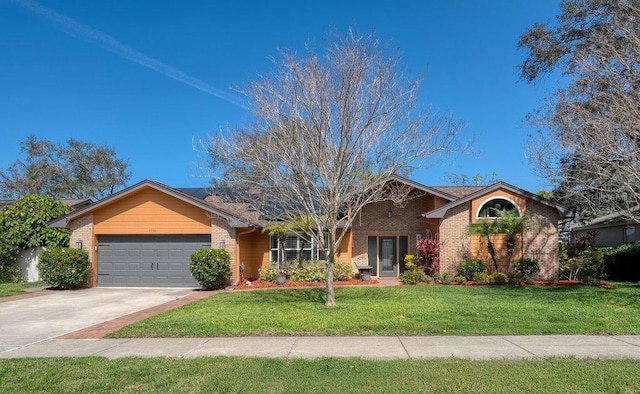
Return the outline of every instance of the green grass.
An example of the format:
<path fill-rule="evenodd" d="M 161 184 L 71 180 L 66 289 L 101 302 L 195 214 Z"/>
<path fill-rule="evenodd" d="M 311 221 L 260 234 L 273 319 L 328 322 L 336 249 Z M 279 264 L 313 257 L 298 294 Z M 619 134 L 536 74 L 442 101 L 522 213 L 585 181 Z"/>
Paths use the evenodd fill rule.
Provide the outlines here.
<path fill-rule="evenodd" d="M 196 337 L 270 335 L 275 336 L 304 335 L 467 335 L 540 334 L 640 334 L 640 284 L 617 283 L 615 289 L 592 287 L 567 288 L 563 287 L 455 286 L 427 286 L 372 288 L 336 288 L 337 308 L 324 307 L 324 289 L 277 290 L 222 293 L 128 326 L 110 335 L 112 337 Z"/>
<path fill-rule="evenodd" d="M 46 286 L 43 282 L 31 282 L 9 283 L 4 283 L 0 282 L 0 297 L 5 297 L 25 293 L 27 288 L 37 287 L 41 287 Z"/>
<path fill-rule="evenodd" d="M 413 360 L 379 361 L 356 359 L 338 359 L 302 360 L 216 357 L 187 360 L 164 358 L 145 359 L 131 358 L 112 360 L 101 358 L 61 358 L 0 360 L 0 380 L 3 392 L 34 393 L 38 392 L 57 393 L 144 393 L 167 392 L 183 393 L 202 392 L 231 393 L 355 393 L 359 392 L 412 393 L 426 392 L 439 393 L 499 393 L 530 392 L 543 393 L 640 392 L 640 360 L 587 361 L 572 359 L 554 359 L 524 362 L 447 360 Z"/>

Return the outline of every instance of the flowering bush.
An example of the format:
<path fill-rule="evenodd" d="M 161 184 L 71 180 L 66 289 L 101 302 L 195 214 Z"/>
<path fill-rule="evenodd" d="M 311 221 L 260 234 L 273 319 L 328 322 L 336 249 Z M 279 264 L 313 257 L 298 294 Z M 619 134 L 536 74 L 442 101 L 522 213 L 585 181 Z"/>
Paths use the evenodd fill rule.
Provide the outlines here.
<path fill-rule="evenodd" d="M 193 276 L 204 289 L 216 289 L 224 287 L 229 283 L 231 275 L 230 264 L 230 255 L 226 250 L 218 249 L 202 249 L 195 252 L 191 255 L 191 260 L 190 269 Z"/>
<path fill-rule="evenodd" d="M 439 271 L 439 253 L 441 244 L 432 239 L 427 239 L 423 238 L 418 241 L 416 245 L 416 258 L 417 262 L 416 265 L 422 268 L 426 274 L 431 275 Z"/>
<path fill-rule="evenodd" d="M 39 258 L 38 269 L 41 277 L 44 282 L 55 288 L 62 289 L 67 289 L 76 288 L 83 284 L 89 271 L 90 265 L 87 252 L 82 249 L 62 248 L 61 247 L 50 248 L 42 252 Z"/>

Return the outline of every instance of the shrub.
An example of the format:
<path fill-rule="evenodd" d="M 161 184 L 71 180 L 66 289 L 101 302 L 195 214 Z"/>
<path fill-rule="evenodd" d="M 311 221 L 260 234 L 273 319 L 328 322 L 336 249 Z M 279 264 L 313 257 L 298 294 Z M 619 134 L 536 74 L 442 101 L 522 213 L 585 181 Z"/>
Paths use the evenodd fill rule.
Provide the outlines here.
<path fill-rule="evenodd" d="M 48 247 L 63 247 L 69 244 L 69 230 L 53 228 L 48 225 L 50 221 L 69 212 L 68 208 L 63 205 L 59 200 L 49 197 L 37 195 L 25 195 L 12 205 L 0 210 L 0 281 L 20 281 L 18 268 L 16 264 L 16 257 L 19 252 L 27 248 L 43 246 Z"/>
<path fill-rule="evenodd" d="M 466 284 L 467 280 L 465 276 L 461 275 L 460 275 L 453 277 L 453 282 L 454 282 L 461 285 Z"/>
<path fill-rule="evenodd" d="M 414 269 L 415 268 L 417 263 L 417 259 L 415 255 L 411 254 L 409 254 L 405 256 L 404 260 L 405 264 L 405 268 L 408 270 Z"/>
<path fill-rule="evenodd" d="M 275 282 L 276 278 L 276 276 L 282 271 L 277 268 L 268 267 L 264 267 L 259 269 L 259 279 L 263 281 L 270 282 Z"/>
<path fill-rule="evenodd" d="M 629 244 L 616 247 L 600 248 L 604 256 L 604 271 L 608 279 L 635 282 L 640 281 L 640 264 L 637 263 L 640 261 L 640 245 L 636 244 Z"/>
<path fill-rule="evenodd" d="M 475 273 L 473 276 L 473 281 L 475 284 L 482 285 L 486 285 L 491 283 L 491 276 L 484 272 L 480 272 L 482 273 Z"/>
<path fill-rule="evenodd" d="M 507 281 L 509 284 L 516 285 L 522 285 L 523 282 L 526 282 L 527 278 L 531 278 L 530 277 L 521 272 L 515 272 L 515 271 L 507 274 Z"/>
<path fill-rule="evenodd" d="M 496 285 L 503 285 L 507 283 L 508 277 L 505 273 L 500 272 L 496 272 L 492 274 L 493 279 L 493 283 Z"/>
<path fill-rule="evenodd" d="M 43 281 L 55 288 L 62 289 L 70 289 L 78 287 L 85 282 L 90 265 L 87 252 L 82 249 L 63 248 L 59 247 L 53 247 L 42 252 L 39 258 L 38 266 L 38 270 Z"/>
<path fill-rule="evenodd" d="M 457 269 L 458 275 L 464 276 L 468 280 L 472 280 L 474 274 L 483 272 L 487 269 L 484 264 L 481 260 L 473 259 L 464 261 L 458 265 Z"/>
<path fill-rule="evenodd" d="M 432 239 L 422 238 L 416 244 L 416 265 L 422 268 L 429 275 L 439 271 L 439 254 L 442 243 L 439 243 Z"/>
<path fill-rule="evenodd" d="M 442 275 L 440 272 L 436 272 L 429 276 L 433 277 L 434 283 L 438 283 L 438 284 L 442 283 Z"/>
<path fill-rule="evenodd" d="M 191 260 L 190 269 L 193 276 L 204 289 L 218 289 L 224 287 L 229 283 L 231 275 L 230 264 L 230 255 L 226 250 L 218 249 L 202 249 L 195 252 L 191 256 Z"/>
<path fill-rule="evenodd" d="M 569 259 L 561 268 L 561 275 L 570 280 L 577 280 L 586 283 L 590 283 L 596 281 L 604 276 L 604 256 L 602 251 L 594 247 L 590 247 L 577 253 L 575 257 Z"/>
<path fill-rule="evenodd" d="M 528 258 L 520 258 L 514 262 L 513 271 L 518 273 L 522 273 L 526 277 L 532 277 L 540 271 L 540 266 L 538 261 L 534 259 Z"/>
<path fill-rule="evenodd" d="M 325 282 L 326 276 L 326 260 L 315 260 L 313 261 L 305 260 L 288 261 L 283 264 L 283 268 L 278 268 L 278 262 L 271 263 L 268 267 L 259 269 L 260 280 L 272 282 L 275 282 L 276 277 L 279 273 L 284 272 L 288 276 L 291 281 L 302 282 Z M 353 269 L 350 263 L 338 261 L 334 263 L 334 281 L 347 281 L 353 279 Z"/>
<path fill-rule="evenodd" d="M 445 272 L 440 275 L 440 281 L 441 283 L 446 285 L 450 284 L 453 280 L 454 277 L 452 273 L 448 272 Z"/>
<path fill-rule="evenodd" d="M 417 284 L 421 282 L 426 282 L 429 277 L 433 282 L 433 278 L 427 276 L 424 271 L 420 268 L 415 268 L 404 272 L 400 276 L 400 280 L 405 284 Z"/>
<path fill-rule="evenodd" d="M 350 263 L 337 261 L 334 265 L 334 281 L 347 281 L 353 279 L 354 275 L 354 271 L 352 266 Z"/>

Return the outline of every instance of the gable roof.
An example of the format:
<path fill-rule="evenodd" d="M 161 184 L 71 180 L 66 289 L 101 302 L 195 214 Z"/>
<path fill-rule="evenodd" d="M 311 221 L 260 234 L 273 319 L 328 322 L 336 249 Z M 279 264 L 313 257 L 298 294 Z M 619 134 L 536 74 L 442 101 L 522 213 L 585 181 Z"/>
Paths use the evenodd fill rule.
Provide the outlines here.
<path fill-rule="evenodd" d="M 637 221 L 630 218 L 630 216 L 625 215 L 621 212 L 616 212 L 599 217 L 587 222 L 582 225 L 572 226 L 571 231 L 594 229 L 607 226 L 608 225 L 637 224 Z M 637 212 L 640 208 L 640 205 L 635 207 L 631 208 L 629 213 L 636 212 L 635 217 L 639 219 Z"/>
<path fill-rule="evenodd" d="M 395 181 L 404 183 L 414 188 L 434 195 L 440 197 L 449 201 L 453 201 L 457 199 L 456 195 L 448 192 L 446 188 L 434 187 L 430 187 L 420 183 L 398 175 L 393 175 L 387 179 L 387 182 L 391 181 Z"/>
<path fill-rule="evenodd" d="M 145 180 L 122 190 L 94 203 L 76 210 L 68 214 L 53 220 L 48 224 L 52 227 L 65 228 L 70 220 L 83 216 L 97 209 L 145 188 L 151 188 L 176 198 L 182 201 L 222 217 L 227 220 L 231 227 L 249 227 L 254 224 L 237 215 L 230 212 L 211 205 L 202 199 L 199 199 L 191 195 L 157 182 L 149 180 Z"/>
<path fill-rule="evenodd" d="M 500 181 L 469 194 L 464 197 L 451 202 L 431 211 L 425 213 L 420 216 L 423 218 L 443 218 L 448 210 L 455 207 L 468 202 L 499 189 L 503 189 L 523 196 L 529 199 L 533 200 L 557 210 L 561 217 L 568 217 L 571 215 L 571 211 L 564 207 L 552 201 L 514 186 L 504 182 Z"/>
<path fill-rule="evenodd" d="M 453 196 L 457 199 L 462 198 L 486 188 L 487 184 L 482 186 L 434 186 L 433 188 L 442 192 Z"/>

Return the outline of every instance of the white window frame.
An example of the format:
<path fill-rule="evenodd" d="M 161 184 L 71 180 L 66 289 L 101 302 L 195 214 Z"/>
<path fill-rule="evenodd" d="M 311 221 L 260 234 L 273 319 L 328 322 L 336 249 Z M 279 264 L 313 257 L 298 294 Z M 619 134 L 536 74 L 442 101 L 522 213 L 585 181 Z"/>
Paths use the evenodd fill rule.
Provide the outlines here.
<path fill-rule="evenodd" d="M 293 260 L 304 259 L 303 254 L 305 252 L 309 252 L 310 260 L 319 260 L 321 256 L 322 252 L 316 244 L 315 240 L 312 237 L 309 242 L 303 242 L 306 238 L 302 235 L 292 232 L 290 232 L 285 235 L 285 247 L 282 248 L 280 237 L 274 236 L 275 235 L 270 236 L 270 262 L 282 262 L 287 261 L 287 252 L 294 252 L 296 256 L 294 259 L 288 259 L 289 261 Z M 287 239 L 292 237 L 296 237 L 295 246 L 293 247 L 287 247 Z M 304 243 L 306 243 L 310 246 L 305 247 Z M 274 249 L 274 241 L 276 246 Z M 274 261 L 274 254 L 276 258 Z"/>
<path fill-rule="evenodd" d="M 510 202 L 515 207 L 518 212 L 518 216 L 522 216 L 521 210 L 518 204 L 510 198 L 505 196 L 493 196 L 486 199 L 480 204 L 478 209 L 476 213 L 476 219 L 498 219 L 494 216 L 480 216 L 480 213 L 485 205 L 494 200 L 504 200 Z"/>

